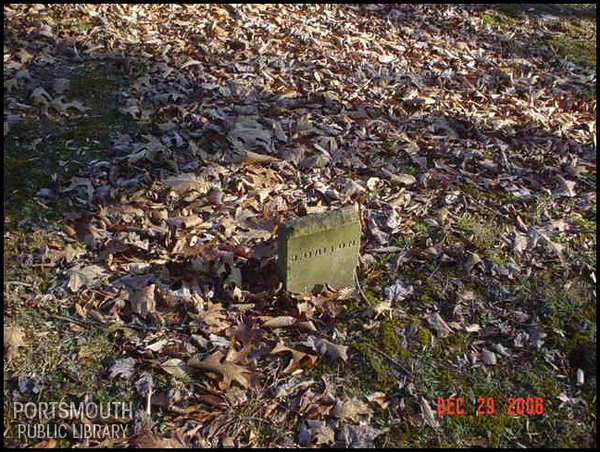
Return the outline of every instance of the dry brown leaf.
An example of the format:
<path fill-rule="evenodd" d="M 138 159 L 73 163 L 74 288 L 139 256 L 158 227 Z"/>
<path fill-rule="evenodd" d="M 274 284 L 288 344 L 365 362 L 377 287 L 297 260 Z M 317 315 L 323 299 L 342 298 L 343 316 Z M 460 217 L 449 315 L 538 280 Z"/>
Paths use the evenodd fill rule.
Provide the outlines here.
<path fill-rule="evenodd" d="M 103 268 L 97 265 L 91 265 L 87 266 L 78 266 L 69 270 L 67 273 L 69 278 L 67 286 L 72 292 L 76 292 L 83 287 L 92 288 L 100 284 L 101 280 L 109 276 L 108 272 Z"/>
<path fill-rule="evenodd" d="M 137 314 L 144 318 L 149 314 L 154 313 L 156 309 L 155 292 L 156 287 L 155 284 L 151 284 L 139 290 L 131 290 L 129 294 L 129 300 L 133 313 Z"/>
<path fill-rule="evenodd" d="M 279 159 L 272 156 L 261 154 L 255 152 L 249 151 L 243 151 L 235 155 L 234 162 L 238 163 L 253 164 L 259 164 L 270 163 L 280 161 Z"/>
<path fill-rule="evenodd" d="M 84 106 L 81 102 L 76 100 L 69 102 L 64 102 L 64 96 L 59 96 L 58 98 L 54 99 L 49 103 L 48 107 L 53 109 L 62 115 L 67 115 L 69 109 L 73 109 L 79 112 L 85 112 L 91 110 L 91 108 Z"/>
<path fill-rule="evenodd" d="M 123 358 L 125 359 L 116 360 L 115 364 L 110 368 L 109 373 L 109 377 L 111 380 L 118 376 L 121 376 L 128 379 L 133 375 L 136 362 L 134 358 Z"/>
<path fill-rule="evenodd" d="M 193 190 L 203 193 L 207 193 L 212 186 L 207 181 L 202 178 L 190 173 L 186 173 L 166 178 L 163 182 L 165 185 L 180 193 L 182 193 Z"/>
<path fill-rule="evenodd" d="M 362 401 L 356 398 L 352 398 L 342 402 L 338 401 L 332 409 L 330 413 L 333 416 L 344 420 L 348 420 L 354 422 L 358 422 L 361 416 L 365 416 L 369 417 L 371 414 L 370 408 Z"/>
<path fill-rule="evenodd" d="M 265 321 L 262 325 L 262 328 L 281 328 L 293 326 L 297 321 L 296 317 L 286 316 L 278 316 Z"/>
<path fill-rule="evenodd" d="M 329 445 L 334 443 L 335 439 L 335 433 L 324 421 L 316 420 L 308 420 L 300 425 L 298 433 L 298 439 L 299 445 L 304 447 L 311 445 Z"/>
<path fill-rule="evenodd" d="M 160 368 L 169 374 L 181 380 L 185 381 L 190 375 L 191 370 L 188 364 L 184 361 L 175 357 L 164 362 L 160 366 Z"/>
<path fill-rule="evenodd" d="M 26 345 L 25 338 L 25 333 L 23 327 L 14 326 L 12 327 L 4 327 L 4 353 L 6 357 L 10 358 L 18 352 L 18 348 Z"/>
<path fill-rule="evenodd" d="M 32 91 L 30 95 L 34 105 L 38 105 L 47 106 L 49 102 L 50 102 L 52 98 L 48 92 L 43 88 L 39 87 Z"/>
<path fill-rule="evenodd" d="M 186 447 L 183 441 L 176 434 L 171 438 L 161 438 L 149 430 L 146 430 L 130 441 L 130 444 L 135 447 L 145 449 L 172 448 L 181 448 Z"/>
<path fill-rule="evenodd" d="M 497 359 L 495 353 L 486 349 L 482 349 L 482 358 L 483 362 L 487 365 L 496 365 L 497 361 Z"/>
<path fill-rule="evenodd" d="M 39 442 L 32 446 L 30 447 L 33 448 L 56 448 L 58 442 L 54 439 L 50 439 L 48 440 Z"/>
<path fill-rule="evenodd" d="M 446 337 L 453 331 L 437 312 L 431 315 L 426 319 L 430 327 L 434 329 L 437 333 L 439 337 Z"/>
<path fill-rule="evenodd" d="M 421 397 L 420 400 L 421 413 L 425 422 L 431 427 L 438 430 L 441 426 L 439 421 L 425 398 Z"/>
<path fill-rule="evenodd" d="M 244 388 L 249 388 L 250 382 L 245 374 L 251 373 L 248 369 L 225 360 L 222 352 L 217 351 L 212 354 L 201 361 L 197 356 L 190 359 L 188 363 L 189 365 L 204 371 L 219 374 L 222 376 L 221 389 L 227 389 L 233 381 L 239 384 Z"/>
<path fill-rule="evenodd" d="M 271 350 L 270 354 L 277 354 L 286 352 L 291 353 L 292 357 L 287 367 L 282 371 L 285 373 L 291 373 L 300 367 L 309 368 L 313 367 L 316 361 L 317 357 L 288 347 L 280 343 L 279 343 Z"/>
<path fill-rule="evenodd" d="M 327 354 L 331 358 L 335 360 L 340 359 L 344 361 L 348 360 L 347 352 L 348 346 L 341 345 L 332 343 L 326 339 L 313 336 L 308 337 L 307 344 L 320 354 L 322 355 Z"/>
<path fill-rule="evenodd" d="M 385 393 L 378 391 L 370 394 L 366 396 L 366 397 L 368 401 L 376 404 L 380 409 L 384 409 L 388 407 L 389 403 L 388 397 Z"/>

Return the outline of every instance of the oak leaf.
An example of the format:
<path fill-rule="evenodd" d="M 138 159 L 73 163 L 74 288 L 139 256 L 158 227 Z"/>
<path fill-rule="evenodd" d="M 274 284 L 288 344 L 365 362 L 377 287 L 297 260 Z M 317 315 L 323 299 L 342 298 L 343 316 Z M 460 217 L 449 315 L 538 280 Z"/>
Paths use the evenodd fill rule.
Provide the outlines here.
<path fill-rule="evenodd" d="M 201 360 L 196 356 L 190 359 L 188 364 L 203 371 L 220 374 L 223 377 L 220 385 L 221 389 L 225 389 L 229 387 L 232 382 L 236 382 L 244 388 L 248 388 L 250 384 L 250 380 L 244 375 L 251 372 L 244 367 L 235 364 L 224 359 L 224 353 L 217 351 L 204 359 Z"/>

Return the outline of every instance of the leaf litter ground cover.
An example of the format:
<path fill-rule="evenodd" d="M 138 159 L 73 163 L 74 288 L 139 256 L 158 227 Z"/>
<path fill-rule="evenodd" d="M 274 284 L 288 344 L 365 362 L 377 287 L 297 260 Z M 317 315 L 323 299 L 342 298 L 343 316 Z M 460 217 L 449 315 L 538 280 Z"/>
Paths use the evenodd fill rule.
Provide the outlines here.
<path fill-rule="evenodd" d="M 253 5 L 8 5 L 4 7 L 5 262 L 4 271 L 4 426 L 7 445 L 139 447 L 364 446 L 595 446 L 596 338 L 595 60 L 582 56 L 584 30 L 595 30 L 595 8 L 583 14 L 450 5 Z M 363 230 L 358 277 L 361 288 L 290 297 L 276 280 L 277 228 L 281 221 L 356 203 L 360 208 Z M 64 402 L 128 402 L 135 408 L 124 437 L 19 438 L 15 402 Z M 511 398 L 543 399 L 543 414 L 510 413 Z M 464 397 L 466 415 L 438 415 L 438 398 Z M 475 416 L 479 399 L 496 401 L 495 414 Z"/>

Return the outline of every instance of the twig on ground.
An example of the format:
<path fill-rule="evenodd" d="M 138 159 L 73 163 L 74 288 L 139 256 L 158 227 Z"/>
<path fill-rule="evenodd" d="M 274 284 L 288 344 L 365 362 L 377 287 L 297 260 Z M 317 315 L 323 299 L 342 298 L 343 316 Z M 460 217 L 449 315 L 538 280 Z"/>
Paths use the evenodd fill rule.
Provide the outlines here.
<path fill-rule="evenodd" d="M 395 359 L 390 356 L 384 352 L 378 349 L 367 343 L 366 345 L 372 350 L 378 353 L 384 357 L 388 360 L 408 376 L 412 376 L 412 373 L 403 366 Z"/>
<path fill-rule="evenodd" d="M 355 269 L 354 274 L 355 282 L 359 293 L 364 302 L 368 305 L 370 305 L 370 304 L 363 291 L 362 290 L 356 271 Z"/>
<path fill-rule="evenodd" d="M 77 324 L 80 326 L 92 326 L 102 330 L 108 333 L 108 329 L 103 325 L 97 322 L 78 319 L 71 317 L 53 314 L 49 314 L 48 317 L 49 317 Z"/>

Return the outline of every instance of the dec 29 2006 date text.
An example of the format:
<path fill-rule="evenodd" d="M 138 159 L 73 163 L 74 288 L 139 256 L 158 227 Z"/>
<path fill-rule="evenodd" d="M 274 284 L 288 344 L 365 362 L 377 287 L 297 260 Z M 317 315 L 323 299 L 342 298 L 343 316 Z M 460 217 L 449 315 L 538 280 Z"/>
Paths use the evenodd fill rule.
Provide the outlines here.
<path fill-rule="evenodd" d="M 452 397 L 446 398 L 442 397 L 438 397 L 437 402 L 437 414 L 441 416 L 466 415 L 478 415 L 476 416 L 489 415 L 504 414 L 512 416 L 537 415 L 543 415 L 545 412 L 544 399 L 541 397 L 509 397 L 505 399 L 503 405 L 499 407 L 495 397 L 478 397 L 472 406 L 468 405 L 468 401 L 461 397 Z"/>

